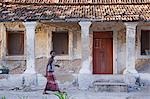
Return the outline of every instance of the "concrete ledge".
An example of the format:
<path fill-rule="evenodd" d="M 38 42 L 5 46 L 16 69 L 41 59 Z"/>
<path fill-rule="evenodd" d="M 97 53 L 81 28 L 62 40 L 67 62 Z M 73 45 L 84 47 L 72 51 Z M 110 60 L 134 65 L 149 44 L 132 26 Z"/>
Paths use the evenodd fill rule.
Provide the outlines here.
<path fill-rule="evenodd" d="M 94 86 L 104 85 L 113 86 L 126 86 L 128 84 L 122 83 L 111 83 L 107 82 L 109 83 L 103 82 L 104 83 L 96 82 L 95 81 Z"/>
<path fill-rule="evenodd" d="M 128 90 L 128 85 L 124 83 L 119 83 L 115 82 L 117 83 L 105 82 L 94 82 L 93 85 L 95 91 L 98 92 L 96 91 L 101 91 L 114 92 L 127 92 Z"/>

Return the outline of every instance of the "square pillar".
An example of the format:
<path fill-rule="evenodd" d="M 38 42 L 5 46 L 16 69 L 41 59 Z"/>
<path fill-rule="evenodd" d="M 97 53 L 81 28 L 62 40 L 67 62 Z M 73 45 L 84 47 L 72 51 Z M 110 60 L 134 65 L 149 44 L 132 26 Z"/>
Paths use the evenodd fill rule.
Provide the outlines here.
<path fill-rule="evenodd" d="M 87 21 L 83 22 L 79 22 L 79 24 L 81 28 L 81 53 L 82 59 L 81 60 L 82 64 L 81 62 L 81 68 L 79 72 L 80 73 L 82 73 L 91 74 L 90 63 L 90 43 L 89 30 L 91 23 L 92 22 L 88 22 Z"/>
<path fill-rule="evenodd" d="M 126 68 L 124 72 L 124 74 L 137 74 L 138 73 L 135 68 L 135 48 L 136 34 L 136 29 L 137 23 L 135 22 L 127 22 L 125 23 L 126 27 Z"/>
<path fill-rule="evenodd" d="M 6 34 L 6 28 L 4 24 L 5 23 L 0 23 L 0 60 L 3 60 L 3 57 L 6 56 L 6 44 L 7 46 L 6 41 L 6 37 L 7 39 Z"/>
<path fill-rule="evenodd" d="M 27 53 L 26 58 L 27 66 L 25 72 L 26 73 L 27 73 L 31 74 L 36 73 L 35 68 L 35 31 L 37 23 L 35 22 L 24 22 L 25 27 L 26 31 L 27 45 Z"/>
<path fill-rule="evenodd" d="M 90 43 L 89 30 L 91 23 L 92 22 L 82 21 L 84 22 L 79 22 L 79 24 L 81 28 L 81 57 L 82 55 L 81 60 L 81 68 L 79 72 L 78 79 L 79 88 L 82 90 L 87 90 L 91 84 L 91 74 L 92 74 L 90 66 Z"/>

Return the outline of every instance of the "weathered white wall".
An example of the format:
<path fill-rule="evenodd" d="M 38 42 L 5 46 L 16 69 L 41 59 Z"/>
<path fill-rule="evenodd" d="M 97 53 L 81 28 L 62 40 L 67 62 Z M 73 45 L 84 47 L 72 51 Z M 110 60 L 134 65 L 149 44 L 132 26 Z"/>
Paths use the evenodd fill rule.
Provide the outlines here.
<path fill-rule="evenodd" d="M 47 31 L 48 33 L 47 29 L 42 26 L 40 26 L 38 30 L 37 28 L 37 31 L 35 35 L 35 52 L 36 58 L 45 57 L 47 57 L 48 52 L 47 54 L 48 51 L 49 53 L 48 46 L 48 41 L 47 43 L 48 39 L 48 37 L 47 33 L 48 35 Z"/>
<path fill-rule="evenodd" d="M 9 67 L 10 71 L 11 69 L 10 73 L 14 73 L 18 74 L 19 73 L 23 73 L 23 71 L 24 71 L 26 67 L 25 66 L 26 64 L 24 58 L 25 60 L 24 55 L 22 56 L 7 56 L 7 52 L 6 43 L 7 45 L 6 38 L 6 30 L 11 31 L 15 31 L 15 30 L 19 31 L 23 31 L 25 30 L 23 24 L 20 22 L 8 22 L 4 23 L 0 23 L 0 36 L 2 37 L 0 37 L 2 41 L 1 44 L 0 48 L 1 50 L 0 56 L 3 58 L 0 60 L 2 65 L 7 66 L 5 67 Z M 25 49 L 27 48 L 25 47 L 24 47 Z M 26 49 L 25 52 L 26 54 Z M 25 39 L 26 41 L 26 38 Z"/>
<path fill-rule="evenodd" d="M 91 56 L 92 54 L 92 45 L 93 39 L 92 35 L 93 31 L 113 31 L 113 33 L 117 32 L 117 43 L 113 43 L 113 46 L 116 46 L 112 49 L 116 51 L 113 51 L 114 55 L 113 53 L 113 58 L 116 58 L 112 61 L 114 61 L 113 66 L 115 67 L 112 69 L 117 69 L 112 71 L 116 72 L 115 71 L 117 70 L 117 73 L 122 74 L 124 70 L 126 65 L 125 61 L 126 59 L 125 60 L 126 54 L 126 28 L 124 24 L 125 23 L 120 22 L 116 23 L 96 23 L 92 24 L 90 39 L 91 39 L 91 47 L 90 45 L 91 51 Z M 141 39 L 140 41 L 141 33 L 141 29 L 148 30 L 150 30 L 149 25 L 150 27 L 150 23 L 139 23 L 137 27 L 136 44 L 135 42 L 136 46 L 136 52 L 135 50 L 136 56 L 136 68 L 137 68 L 141 67 L 140 68 L 144 65 L 146 64 L 150 64 L 150 56 L 144 56 L 140 55 Z M 113 36 L 113 42 L 115 42 L 116 37 L 115 39 Z M 116 61 L 116 65 L 115 63 Z M 117 45 L 114 45 L 115 44 Z"/>
<path fill-rule="evenodd" d="M 54 49 L 52 47 L 52 32 L 59 31 L 67 31 L 69 35 L 69 41 L 68 45 L 69 43 L 68 50 L 69 54 L 67 55 L 59 56 L 55 57 L 60 60 L 68 60 L 77 59 L 81 58 L 81 50 L 80 52 L 81 48 L 81 36 L 80 36 L 81 34 L 79 25 L 76 23 L 48 23 L 49 27 L 48 26 L 49 34 L 48 38 L 49 42 L 49 46 L 48 44 L 49 50 L 50 50 Z M 73 36 L 75 35 L 76 37 Z"/>
<path fill-rule="evenodd" d="M 126 29 L 124 25 L 125 24 L 120 24 L 120 26 L 117 32 L 118 32 L 117 43 L 117 68 L 118 66 L 117 71 L 119 73 L 123 73 L 123 71 L 125 68 L 126 64 L 125 59 L 126 61 Z"/>
<path fill-rule="evenodd" d="M 93 32 L 109 31 L 112 31 L 113 33 L 113 72 L 114 74 L 119 73 L 125 68 L 125 41 L 124 41 L 125 39 L 124 34 L 125 36 L 124 31 L 124 25 L 122 23 L 108 22 L 103 23 L 101 22 L 96 22 L 92 24 L 91 29 L 90 35 L 91 45 L 90 43 L 91 47 L 90 45 L 91 53 L 91 59 L 93 55 L 92 54 L 93 48 L 92 44 L 93 46 Z M 91 69 L 92 67 L 92 62 L 91 64 Z"/>
<path fill-rule="evenodd" d="M 150 55 L 141 55 L 141 30 L 150 30 L 150 23 L 149 22 L 145 23 L 144 22 L 140 22 L 139 24 L 138 22 L 137 29 L 136 46 L 136 66 L 138 69 L 139 70 L 144 68 L 147 69 L 146 72 L 150 73 L 150 67 L 149 69 L 150 63 Z M 147 66 L 148 67 L 143 67 L 143 66 Z"/>
<path fill-rule="evenodd" d="M 58 56 L 59 62 L 63 67 L 64 70 L 68 71 L 72 71 L 78 72 L 80 68 L 81 58 L 81 33 L 80 26 L 76 23 L 48 23 L 44 24 L 40 22 L 36 28 L 35 46 L 36 58 L 36 70 L 41 73 L 44 73 L 45 69 L 45 65 L 46 65 L 50 50 L 52 50 L 52 32 L 55 31 L 69 31 L 69 33 L 72 33 L 73 37 L 69 37 L 70 41 L 73 41 L 71 45 L 72 49 L 70 49 L 70 55 L 66 56 Z M 114 51 L 114 64 L 114 72 L 121 73 L 122 73 L 125 68 L 125 57 L 126 53 L 125 51 L 126 45 L 125 47 L 126 37 L 125 39 L 126 32 L 126 28 L 124 24 L 120 22 L 121 23 L 105 22 L 106 23 L 100 22 L 93 22 L 90 28 L 90 51 L 91 59 L 92 61 L 93 37 L 93 32 L 100 31 L 112 31 L 117 34 L 117 38 L 113 38 L 113 44 L 115 44 L 113 49 Z M 21 57 L 17 57 L 17 56 L 12 57 L 6 56 L 6 28 L 9 30 L 18 30 L 25 31 L 24 25 L 20 22 L 15 22 L 11 23 L 10 22 L 2 24 L 1 22 L 0 27 L 0 42 L 2 39 L 2 42 L 0 46 L 0 57 L 4 56 L 6 60 L 10 60 L 6 63 L 11 64 L 12 67 L 18 67 L 18 64 L 20 64 L 19 71 L 24 71 L 26 63 L 25 64 L 26 46 L 26 35 L 25 38 L 25 55 Z M 137 32 L 136 51 L 136 65 L 137 67 L 141 66 L 147 62 L 147 64 L 150 57 L 148 56 L 141 56 L 140 53 L 140 33 L 141 29 L 149 29 L 150 23 L 147 24 L 139 23 L 137 28 Z M 91 69 L 93 64 L 94 63 L 91 63 Z M 15 70 L 14 69 L 13 73 L 17 71 Z M 17 62 L 15 61 L 13 60 L 17 60 Z M 74 67 L 77 66 L 76 68 Z"/>
<path fill-rule="evenodd" d="M 77 73 L 79 71 L 80 67 L 81 60 L 80 62 L 81 56 L 81 38 L 80 29 L 77 24 L 55 23 L 42 24 L 39 23 L 36 30 L 35 44 L 36 58 L 36 71 L 38 71 L 40 73 L 44 74 L 45 72 L 46 65 L 49 57 L 50 57 L 49 52 L 53 49 L 52 46 L 52 32 L 59 31 L 68 31 L 69 37 L 69 53 L 68 55 L 56 56 L 56 60 L 57 59 L 59 64 L 62 66 L 61 69 L 57 69 L 57 72 L 61 72 L 62 71 L 67 73 L 68 72 Z M 74 38 L 74 36 L 75 35 L 78 37 Z"/>

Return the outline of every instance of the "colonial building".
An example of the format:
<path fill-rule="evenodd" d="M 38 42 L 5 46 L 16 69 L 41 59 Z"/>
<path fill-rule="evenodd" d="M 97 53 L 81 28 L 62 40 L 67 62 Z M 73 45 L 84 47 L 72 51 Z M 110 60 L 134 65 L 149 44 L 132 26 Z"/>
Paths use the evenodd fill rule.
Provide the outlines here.
<path fill-rule="evenodd" d="M 124 76 L 124 74 L 138 74 L 138 70 L 142 70 L 144 68 L 149 68 L 144 71 L 146 73 L 150 73 L 150 14 L 150 0 L 51 0 L 0 0 L 0 57 L 1 65 L 6 66 L 10 69 L 10 74 L 36 74 L 34 73 L 44 74 L 44 73 L 49 56 L 49 52 L 53 49 L 56 53 L 56 57 L 58 61 L 61 66 L 61 68 L 57 70 L 57 74 L 66 73 L 74 78 L 76 78 L 71 75 L 77 74 L 80 89 L 87 89 L 95 80 L 103 78 L 106 76 L 116 77 Z"/>

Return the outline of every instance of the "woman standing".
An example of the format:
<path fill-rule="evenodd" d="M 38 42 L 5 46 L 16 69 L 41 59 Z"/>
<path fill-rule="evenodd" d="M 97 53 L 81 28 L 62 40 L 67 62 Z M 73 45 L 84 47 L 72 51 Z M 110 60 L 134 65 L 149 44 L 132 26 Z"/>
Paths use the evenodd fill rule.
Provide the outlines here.
<path fill-rule="evenodd" d="M 43 94 L 49 94 L 45 92 L 48 91 L 59 91 L 59 89 L 58 85 L 55 80 L 55 77 L 53 73 L 54 73 L 55 66 L 59 67 L 59 65 L 56 65 L 55 62 L 54 58 L 55 56 L 55 52 L 53 51 L 50 52 L 51 57 L 49 59 L 46 69 L 46 75 L 47 81 L 46 86 L 44 90 Z"/>

